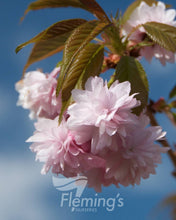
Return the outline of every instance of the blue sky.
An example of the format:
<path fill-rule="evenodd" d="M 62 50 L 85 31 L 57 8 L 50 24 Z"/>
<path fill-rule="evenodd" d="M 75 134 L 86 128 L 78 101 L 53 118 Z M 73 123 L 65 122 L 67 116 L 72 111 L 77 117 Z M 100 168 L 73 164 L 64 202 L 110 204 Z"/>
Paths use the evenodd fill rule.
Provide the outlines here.
<path fill-rule="evenodd" d="M 17 45 L 29 39 L 56 21 L 69 18 L 81 17 L 87 19 L 93 18 L 88 12 L 76 9 L 61 9 L 45 10 L 34 12 L 30 12 L 26 17 L 24 21 L 20 24 L 20 20 L 28 4 L 33 1 L 27 0 L 4 1 L 0 0 L 1 5 L 0 22 L 0 47 L 1 51 L 0 56 L 0 64 L 1 68 L 0 81 L 0 174 L 1 178 L 0 185 L 0 219 L 7 220 L 46 220 L 50 219 L 54 220 L 67 219 L 71 220 L 78 219 L 95 219 L 99 218 L 106 219 L 135 220 L 160 219 L 169 219 L 167 211 L 163 211 L 159 214 L 156 210 L 158 203 L 176 190 L 176 181 L 171 175 L 173 167 L 167 156 L 163 155 L 163 163 L 157 167 L 157 174 L 142 182 L 140 186 L 132 187 L 122 187 L 118 189 L 113 186 L 104 189 L 100 195 L 106 197 L 113 196 L 119 193 L 124 199 L 124 206 L 110 213 L 102 209 L 96 213 L 71 213 L 68 207 L 60 208 L 59 205 L 60 194 L 56 190 L 52 184 L 52 175 L 50 174 L 43 176 L 39 173 L 42 166 L 39 162 L 35 162 L 35 155 L 29 151 L 29 144 L 24 142 L 34 132 L 33 123 L 28 117 L 28 112 L 19 107 L 16 107 L 18 96 L 14 89 L 14 84 L 20 79 L 24 65 L 28 57 L 31 46 L 24 48 L 17 56 L 14 51 Z M 168 64 L 163 68 L 158 61 L 154 60 L 150 65 L 142 59 L 142 62 L 147 73 L 150 85 L 150 96 L 155 100 L 162 96 L 166 98 L 169 91 L 176 82 L 176 64 Z M 130 0 L 117 1 L 111 0 L 97 0 L 108 14 L 115 13 L 119 7 L 123 12 L 129 3 L 133 2 Z M 31 66 L 28 70 L 34 70 L 37 68 L 42 68 L 44 72 L 50 72 L 61 58 L 61 55 L 56 55 L 52 57 Z M 167 137 L 172 144 L 175 138 L 176 130 L 170 123 L 168 119 L 159 115 L 158 119 L 163 127 L 168 132 Z M 91 196 L 96 193 L 91 189 L 85 189 L 84 196 Z M 176 8 L 176 2 L 171 0 L 165 2 L 171 4 Z"/>

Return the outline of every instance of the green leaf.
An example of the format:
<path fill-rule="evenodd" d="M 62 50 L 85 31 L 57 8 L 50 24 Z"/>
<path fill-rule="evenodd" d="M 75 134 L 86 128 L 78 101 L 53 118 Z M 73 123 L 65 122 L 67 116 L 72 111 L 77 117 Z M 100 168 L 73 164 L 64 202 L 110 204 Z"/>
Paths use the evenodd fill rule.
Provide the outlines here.
<path fill-rule="evenodd" d="M 88 11 L 92 13 L 101 20 L 110 22 L 106 14 L 102 8 L 100 6 L 95 0 L 39 0 L 34 2 L 33 2 L 30 4 L 25 12 L 25 16 L 30 10 L 37 10 L 47 8 L 67 7 L 72 7 L 81 8 Z"/>
<path fill-rule="evenodd" d="M 118 27 L 116 23 L 116 25 L 114 24 L 112 25 L 105 30 L 106 36 L 107 34 L 108 40 L 109 41 L 106 45 L 107 47 L 112 53 L 121 55 L 123 54 L 125 49 L 126 49 L 126 46 L 123 42 L 122 44 L 122 40 L 120 36 L 120 30 L 119 25 Z"/>
<path fill-rule="evenodd" d="M 82 50 L 81 50 L 79 54 L 75 57 L 75 61 L 74 62 L 71 66 L 69 70 L 68 75 L 62 86 L 62 107 L 60 115 L 60 121 L 61 119 L 63 114 L 69 105 L 72 99 L 71 98 L 71 93 L 74 88 L 78 88 L 80 89 L 84 88 L 85 83 L 90 76 L 96 76 L 100 74 L 102 65 L 103 64 L 104 54 L 104 47 L 96 44 L 89 44 Z"/>
<path fill-rule="evenodd" d="M 128 7 L 123 16 L 122 20 L 122 24 L 125 24 L 130 17 L 133 12 L 141 3 L 142 2 L 144 2 L 150 6 L 154 5 L 152 4 L 157 4 L 158 1 L 154 0 L 137 0 L 135 1 Z"/>
<path fill-rule="evenodd" d="M 62 106 L 59 116 L 59 125 L 61 123 L 62 119 L 64 113 L 72 102 L 72 98 L 70 96 L 70 99 L 64 102 L 62 100 Z"/>
<path fill-rule="evenodd" d="M 54 24 L 33 38 L 27 42 L 22 44 L 15 49 L 18 51 L 28 44 L 31 43 L 35 43 L 27 62 L 24 68 L 23 73 L 24 73 L 29 66 L 35 62 L 39 61 L 63 50 L 65 42 L 69 37 L 74 29 L 78 27 L 80 25 L 86 22 L 86 20 L 82 19 L 69 19 L 71 20 L 66 20 L 58 22 Z"/>
<path fill-rule="evenodd" d="M 51 39 L 69 32 L 76 28 L 77 27 L 87 21 L 83 19 L 68 19 L 70 20 L 66 20 L 60 21 L 52 25 L 34 37 L 28 41 L 20 45 L 16 48 L 16 53 L 18 53 L 22 48 L 31 43 L 35 43 L 41 40 L 46 40 Z"/>
<path fill-rule="evenodd" d="M 44 33 L 44 31 L 34 37 L 28 41 L 21 44 L 16 47 L 15 52 L 17 53 L 23 48 L 29 44 L 31 43 L 35 43 L 35 42 L 39 41 L 39 40 L 42 36 Z"/>
<path fill-rule="evenodd" d="M 104 11 L 100 6 L 95 0 L 80 0 L 81 4 L 82 2 L 84 6 L 86 6 L 87 9 L 92 13 L 99 19 L 102 21 L 110 23 L 110 21 L 108 17 Z"/>
<path fill-rule="evenodd" d="M 85 86 L 84 88 L 85 84 L 89 77 L 99 76 L 99 75 L 101 72 L 102 67 L 104 59 L 104 47 L 99 45 L 100 46 L 96 45 L 92 45 L 92 50 L 94 46 L 95 50 L 96 51 L 92 54 L 92 58 L 91 56 L 90 59 L 87 65 L 84 73 L 82 77 L 82 81 L 81 85 L 84 90 Z M 91 49 L 91 46 L 89 46 L 90 48 L 87 52 Z M 97 46 L 97 50 L 96 48 Z"/>
<path fill-rule="evenodd" d="M 167 50 L 172 51 L 174 54 L 176 51 L 176 27 L 165 24 L 154 22 L 148 22 L 142 25 L 145 29 L 147 34 L 151 39 L 153 41 L 159 45 Z"/>
<path fill-rule="evenodd" d="M 63 84 L 62 89 L 62 101 L 66 101 L 70 98 L 72 89 L 74 89 L 79 83 L 79 87 L 83 88 L 85 83 L 90 76 L 93 76 L 101 74 L 100 73 L 103 62 L 104 54 L 104 47 L 96 44 L 89 44 L 82 50 L 81 50 L 79 54 L 75 57 L 75 61 L 74 62 L 69 69 L 67 76 Z"/>
<path fill-rule="evenodd" d="M 169 94 L 169 98 L 172 99 L 170 98 L 176 97 L 176 84 Z"/>
<path fill-rule="evenodd" d="M 62 87 L 63 82 L 66 77 L 70 67 L 74 61 L 75 58 L 78 53 L 92 40 L 108 26 L 109 26 L 109 24 L 100 22 L 100 21 L 93 20 L 85 23 L 74 30 L 72 34 L 67 41 L 64 49 L 63 60 L 63 64 L 61 70 L 61 72 L 58 79 L 58 83 L 56 92 L 57 94 L 58 95 Z"/>
<path fill-rule="evenodd" d="M 34 46 L 31 52 L 26 64 L 25 65 L 23 70 L 23 74 L 25 73 L 27 68 L 32 64 L 36 62 L 46 58 L 55 54 L 63 50 L 64 48 L 64 44 L 69 36 L 70 35 L 64 34 L 66 35 L 59 36 L 53 39 L 41 41 L 37 42 Z"/>
<path fill-rule="evenodd" d="M 142 66 L 139 62 L 139 61 L 132 57 L 127 56 L 123 56 L 119 62 L 117 63 L 116 72 L 114 80 L 119 80 L 119 82 L 129 81 L 131 84 L 131 94 L 136 93 L 138 93 L 138 95 L 136 95 L 136 98 L 141 101 L 141 106 L 137 107 L 134 111 L 136 114 L 140 114 L 142 110 L 146 107 L 148 100 L 148 95 L 149 87 L 147 77 L 145 72 Z"/>

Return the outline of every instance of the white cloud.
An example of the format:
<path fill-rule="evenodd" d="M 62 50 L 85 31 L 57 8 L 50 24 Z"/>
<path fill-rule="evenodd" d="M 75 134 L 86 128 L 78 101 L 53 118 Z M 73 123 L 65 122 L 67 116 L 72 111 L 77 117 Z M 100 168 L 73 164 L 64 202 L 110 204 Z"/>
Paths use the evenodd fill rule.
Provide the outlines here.
<path fill-rule="evenodd" d="M 0 173 L 1 177 L 0 184 L 0 219 L 7 220 L 40 220 L 38 219 L 46 220 L 50 219 L 55 220 L 66 219 L 65 210 L 62 211 L 57 207 L 58 203 L 52 208 L 52 202 L 48 200 L 47 196 L 50 192 L 48 191 L 52 183 L 51 175 L 44 176 L 40 175 L 40 171 L 42 164 L 31 159 L 17 156 L 13 157 L 6 158 L 0 157 Z M 122 191 L 129 193 L 135 194 L 135 198 L 137 201 L 137 195 L 149 195 L 153 196 L 159 195 L 164 196 L 171 192 L 175 189 L 175 179 L 172 178 L 170 173 L 172 170 L 172 165 L 167 158 L 167 155 L 165 155 L 163 162 L 157 169 L 157 174 L 152 176 L 147 180 L 142 181 L 142 185 L 134 187 L 134 189 L 128 188 L 123 187 Z M 104 189 L 102 193 L 107 193 L 108 190 Z"/>
<path fill-rule="evenodd" d="M 26 158 L 21 159 L 16 157 L 7 159 L 0 157 L 0 173 L 1 177 L 0 184 L 0 219 L 7 220 L 40 220 L 38 219 L 46 220 L 50 219 L 54 217 L 54 211 L 55 211 L 55 215 L 58 210 L 54 210 L 55 209 L 49 206 L 46 194 L 48 187 L 51 183 L 51 176 L 40 176 L 41 163 L 40 165 Z M 60 212 L 56 219 L 64 219 Z"/>

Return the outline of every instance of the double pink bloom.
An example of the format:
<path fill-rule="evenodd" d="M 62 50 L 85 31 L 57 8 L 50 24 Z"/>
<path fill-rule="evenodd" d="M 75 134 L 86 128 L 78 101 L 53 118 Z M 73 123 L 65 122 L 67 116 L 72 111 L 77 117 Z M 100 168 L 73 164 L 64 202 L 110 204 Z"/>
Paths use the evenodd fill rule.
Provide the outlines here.
<path fill-rule="evenodd" d="M 166 152 L 167 150 L 160 147 L 154 142 L 164 137 L 165 134 L 160 127 L 146 127 L 149 123 L 148 117 L 143 113 L 139 117 L 131 113 L 132 109 L 140 104 L 136 99 L 135 94 L 130 95 L 131 88 L 129 82 L 120 83 L 116 81 L 109 88 L 106 82 L 100 77 L 90 77 L 85 86 L 85 90 L 73 90 L 72 94 L 75 102 L 67 109 L 68 119 L 63 119 L 61 124 L 58 126 L 58 117 L 61 103 L 59 98 L 54 106 L 60 106 L 55 112 L 58 116 L 53 120 L 53 114 L 49 114 L 42 116 L 36 113 L 38 120 L 35 124 L 36 132 L 26 142 L 34 142 L 30 147 L 32 151 L 36 152 L 36 158 L 44 163 L 42 171 L 43 174 L 47 173 L 51 167 L 53 173 L 62 174 L 67 177 L 71 177 L 79 175 L 87 176 L 89 187 L 94 187 L 96 191 L 100 191 L 102 185 L 107 186 L 113 184 L 117 186 L 120 184 L 125 186 L 139 184 L 142 178 L 148 178 L 150 174 L 154 174 L 157 164 L 161 162 L 161 152 Z M 30 98 L 30 105 L 26 96 L 24 100 L 26 106 L 32 106 L 30 110 L 34 111 L 33 107 L 35 105 Z M 40 104 L 44 110 L 46 99 L 40 99 Z M 33 96 L 32 84 L 31 84 L 29 96 Z M 49 92 L 53 84 L 48 84 L 48 90 Z M 38 87 L 38 96 L 40 96 L 40 90 Z M 21 98 L 21 105 L 24 105 Z"/>
<path fill-rule="evenodd" d="M 25 75 L 24 79 L 15 84 L 16 89 L 19 93 L 19 98 L 17 104 L 17 105 L 21 105 L 24 109 L 29 109 L 30 111 L 29 117 L 32 119 L 39 117 L 43 117 L 53 119 L 60 113 L 61 104 L 61 100 L 60 96 L 56 99 L 57 76 L 60 71 L 60 67 L 53 69 L 53 71 L 49 74 L 45 74 L 39 71 L 35 71 L 29 72 Z"/>
<path fill-rule="evenodd" d="M 145 29 L 139 25 L 144 24 L 148 22 L 156 22 L 165 24 L 176 27 L 176 20 L 174 20 L 176 15 L 176 10 L 172 9 L 166 9 L 166 5 L 162 2 L 158 1 L 155 5 L 155 3 L 151 6 L 150 6 L 145 2 L 141 2 L 141 3 L 132 13 L 129 19 L 123 27 L 122 30 L 122 34 L 125 38 L 131 33 L 129 32 L 133 32 L 130 37 L 129 40 L 134 44 L 141 43 L 139 42 L 143 41 L 146 33 Z M 146 60 L 151 61 L 153 57 L 154 57 L 160 60 L 160 61 L 164 66 L 167 62 L 171 62 L 171 63 L 175 62 L 175 54 L 172 52 L 165 49 L 161 47 L 157 44 L 156 44 L 152 46 L 143 47 L 140 51 L 140 55 L 146 58 Z M 136 31 L 133 30 L 138 26 L 140 26 Z"/>

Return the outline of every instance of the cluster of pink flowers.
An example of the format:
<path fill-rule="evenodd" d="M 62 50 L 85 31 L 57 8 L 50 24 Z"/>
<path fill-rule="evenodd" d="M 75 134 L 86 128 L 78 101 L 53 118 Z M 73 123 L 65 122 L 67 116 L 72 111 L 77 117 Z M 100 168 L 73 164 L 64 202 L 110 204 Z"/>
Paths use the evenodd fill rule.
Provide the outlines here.
<path fill-rule="evenodd" d="M 101 191 L 101 186 L 108 186 L 112 184 L 118 186 L 120 184 L 125 186 L 139 184 L 142 178 L 148 178 L 150 174 L 154 174 L 157 164 L 161 162 L 161 153 L 168 151 L 154 142 L 162 138 L 166 135 L 160 127 L 148 127 L 149 119 L 143 112 L 140 116 L 133 115 L 132 109 L 140 105 L 140 102 L 135 98 L 135 94 L 130 95 L 131 87 L 129 82 L 120 83 L 116 81 L 108 88 L 107 82 L 104 82 L 102 78 L 98 77 L 92 77 L 88 79 L 85 86 L 85 90 L 74 89 L 72 92 L 74 103 L 69 106 L 67 110 L 67 117 L 63 118 L 62 122 L 58 126 L 58 119 L 60 110 L 61 102 L 60 98 L 56 98 L 52 88 L 55 87 L 55 76 L 58 74 L 53 74 L 45 76 L 39 73 L 43 78 L 39 80 L 33 73 L 29 73 L 20 85 L 17 83 L 17 88 L 20 94 L 18 103 L 24 107 L 30 109 L 33 115 L 37 116 L 38 120 L 35 124 L 36 131 L 26 142 L 34 142 L 29 148 L 36 153 L 36 158 L 45 164 L 42 169 L 42 174 L 47 173 L 51 168 L 53 173 L 57 174 L 61 174 L 67 177 L 73 177 L 79 175 L 87 176 L 89 187 L 93 187 L 97 191 Z M 44 93 L 43 87 L 46 87 Z M 45 110 L 48 114 L 44 114 Z M 36 77 L 37 79 L 32 81 Z"/>
<path fill-rule="evenodd" d="M 130 36 L 129 39 L 134 44 L 139 43 L 144 39 L 146 32 L 144 28 L 140 26 L 148 22 L 156 22 L 165 24 L 176 27 L 176 20 L 174 20 L 176 15 L 176 10 L 172 9 L 166 9 L 166 5 L 162 2 L 158 1 L 160 2 L 155 3 L 154 2 L 152 6 L 150 6 L 145 2 L 141 2 L 141 3 L 132 13 L 129 19 L 123 27 L 122 34 L 125 37 Z M 146 60 L 151 61 L 153 57 L 158 58 L 163 65 L 167 62 L 175 62 L 175 54 L 172 52 L 165 49 L 161 47 L 157 44 L 155 44 L 151 46 L 143 47 L 140 51 L 140 55 L 146 58 Z M 133 29 L 137 27 L 140 27 L 135 30 Z"/>
<path fill-rule="evenodd" d="M 30 111 L 29 117 L 32 119 L 38 118 L 39 117 L 43 117 L 53 119 L 60 113 L 61 105 L 61 100 L 60 95 L 57 99 L 56 97 L 57 77 L 60 71 L 60 67 L 53 69 L 53 71 L 49 74 L 45 74 L 39 71 L 36 71 L 28 72 L 22 80 L 17 83 L 16 83 L 15 87 L 16 89 L 19 93 L 19 99 L 17 103 L 17 105 L 21 105 L 24 109 L 29 109 Z"/>

